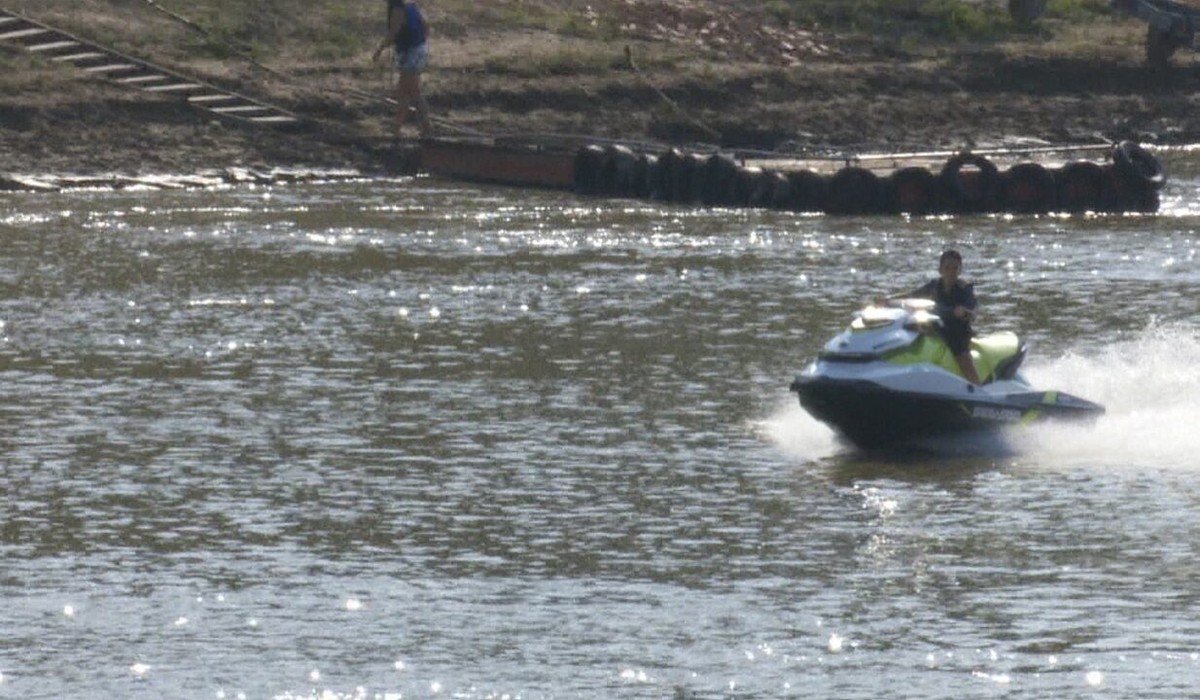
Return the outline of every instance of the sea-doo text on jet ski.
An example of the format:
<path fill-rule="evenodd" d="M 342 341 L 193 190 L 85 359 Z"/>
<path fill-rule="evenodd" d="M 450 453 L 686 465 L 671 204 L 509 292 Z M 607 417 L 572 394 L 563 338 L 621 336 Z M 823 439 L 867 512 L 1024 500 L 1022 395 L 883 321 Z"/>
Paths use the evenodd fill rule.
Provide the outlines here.
<path fill-rule="evenodd" d="M 983 386 L 974 386 L 962 376 L 957 362 L 938 333 L 941 323 L 932 300 L 904 299 L 887 306 L 869 306 L 856 313 L 849 328 L 825 345 L 817 360 L 794 379 L 790 389 L 797 392 L 801 406 L 860 447 L 871 448 L 954 432 L 994 428 L 1049 419 L 1093 419 L 1104 413 L 1103 406 L 1059 391 L 1035 391 L 1017 372 L 1027 348 L 1011 331 L 971 339 L 972 356 Z"/>

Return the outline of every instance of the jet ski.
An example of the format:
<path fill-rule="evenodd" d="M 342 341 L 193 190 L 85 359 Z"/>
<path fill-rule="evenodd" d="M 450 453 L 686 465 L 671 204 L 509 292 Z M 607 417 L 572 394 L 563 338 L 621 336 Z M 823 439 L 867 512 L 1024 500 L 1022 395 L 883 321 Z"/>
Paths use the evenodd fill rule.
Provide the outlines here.
<path fill-rule="evenodd" d="M 1027 346 L 1011 331 L 971 339 L 971 351 L 982 386 L 976 386 L 963 377 L 956 359 L 940 336 L 941 319 L 934 301 L 923 299 L 901 299 L 885 305 L 871 305 L 855 313 L 849 328 L 827 343 L 815 361 L 796 377 L 790 388 L 797 393 L 802 408 L 859 447 L 873 449 L 958 432 L 995 429 L 1055 419 L 1094 420 L 1104 413 L 1104 406 L 1060 391 L 1035 391 L 1017 372 L 1027 353 Z"/>

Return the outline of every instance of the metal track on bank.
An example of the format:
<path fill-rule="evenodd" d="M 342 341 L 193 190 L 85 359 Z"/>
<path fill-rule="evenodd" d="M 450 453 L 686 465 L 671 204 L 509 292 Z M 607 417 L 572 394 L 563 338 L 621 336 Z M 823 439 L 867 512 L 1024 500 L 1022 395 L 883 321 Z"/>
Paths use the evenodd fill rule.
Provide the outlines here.
<path fill-rule="evenodd" d="M 303 123 L 299 116 L 282 108 L 218 87 L 206 82 L 96 44 L 0 7 L 0 44 L 23 50 L 52 62 L 73 66 L 91 75 L 121 86 L 146 92 L 180 97 L 190 106 L 225 119 L 275 128 L 291 128 Z"/>

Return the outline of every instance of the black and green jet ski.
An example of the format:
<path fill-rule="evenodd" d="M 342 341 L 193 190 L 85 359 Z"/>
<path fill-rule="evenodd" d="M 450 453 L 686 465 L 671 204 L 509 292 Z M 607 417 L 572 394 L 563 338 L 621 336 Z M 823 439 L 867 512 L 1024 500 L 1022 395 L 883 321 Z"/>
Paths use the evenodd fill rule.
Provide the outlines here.
<path fill-rule="evenodd" d="M 971 339 L 972 355 L 982 386 L 975 386 L 963 377 L 957 362 L 938 333 L 941 325 L 934 302 L 923 299 L 903 299 L 884 306 L 868 306 L 855 314 L 849 328 L 826 344 L 815 362 L 795 378 L 790 390 L 797 392 L 802 408 L 859 447 L 871 449 L 958 432 L 995 429 L 1053 419 L 1093 420 L 1105 412 L 1101 405 L 1060 391 L 1035 391 L 1017 372 L 1028 350 L 1015 333 L 1003 332 Z"/>

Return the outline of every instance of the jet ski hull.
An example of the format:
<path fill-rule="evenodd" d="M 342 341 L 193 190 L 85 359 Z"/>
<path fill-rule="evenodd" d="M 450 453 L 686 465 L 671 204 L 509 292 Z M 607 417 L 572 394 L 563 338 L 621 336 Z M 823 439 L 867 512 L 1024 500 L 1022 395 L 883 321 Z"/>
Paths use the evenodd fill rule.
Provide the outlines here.
<path fill-rule="evenodd" d="M 928 393 L 893 389 L 871 380 L 810 375 L 800 375 L 790 388 L 798 394 L 800 405 L 817 419 L 829 425 L 858 447 L 871 449 L 943 435 L 972 431 L 992 431 L 1048 419 L 1093 420 L 1105 410 L 1097 404 L 1060 392 L 1037 392 L 1015 382 L 1004 382 L 1012 391 L 973 387 L 963 381 L 961 392 Z"/>

